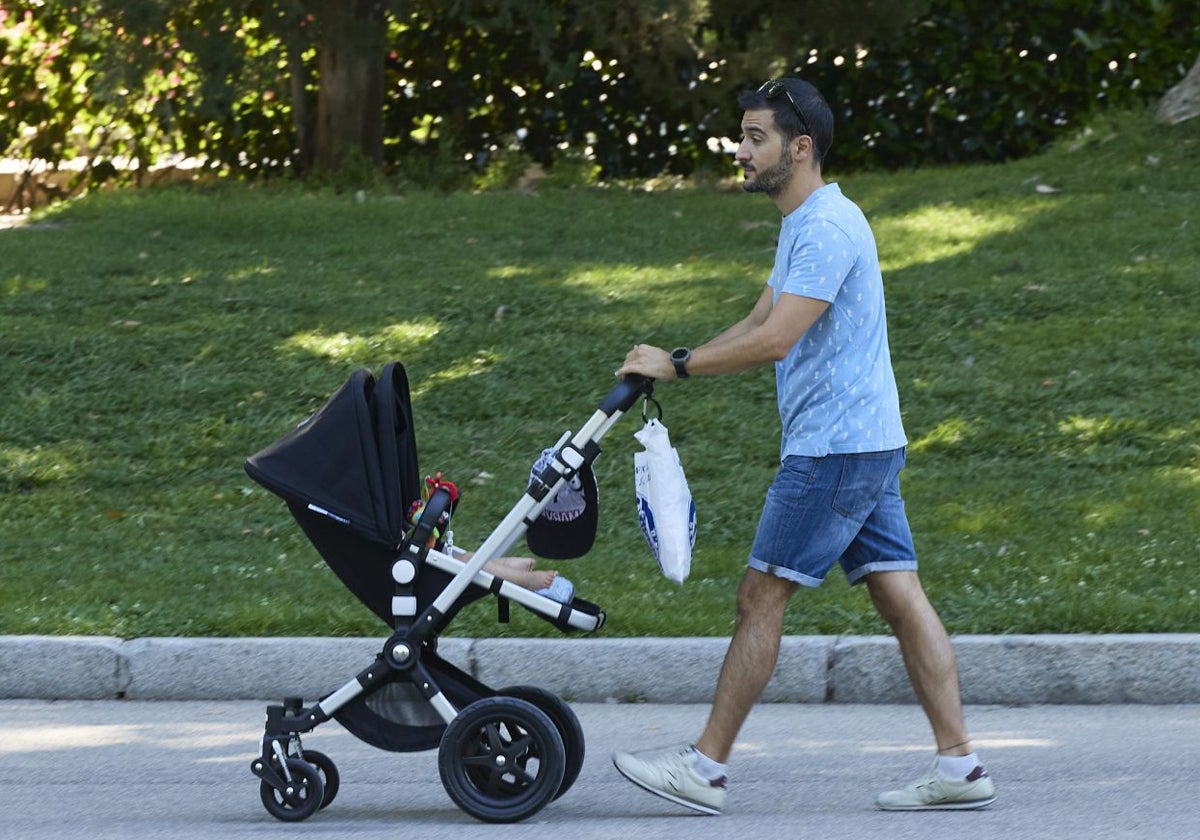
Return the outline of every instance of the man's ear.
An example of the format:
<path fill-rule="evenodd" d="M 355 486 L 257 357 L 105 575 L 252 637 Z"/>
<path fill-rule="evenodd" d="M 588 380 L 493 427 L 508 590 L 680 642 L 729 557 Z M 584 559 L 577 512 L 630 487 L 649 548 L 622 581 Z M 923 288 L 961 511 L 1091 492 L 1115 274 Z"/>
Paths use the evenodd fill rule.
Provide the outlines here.
<path fill-rule="evenodd" d="M 806 153 L 811 157 L 815 152 L 813 138 L 809 135 L 805 134 L 799 136 L 793 140 L 794 145 L 793 150 L 797 159 L 802 159 Z"/>

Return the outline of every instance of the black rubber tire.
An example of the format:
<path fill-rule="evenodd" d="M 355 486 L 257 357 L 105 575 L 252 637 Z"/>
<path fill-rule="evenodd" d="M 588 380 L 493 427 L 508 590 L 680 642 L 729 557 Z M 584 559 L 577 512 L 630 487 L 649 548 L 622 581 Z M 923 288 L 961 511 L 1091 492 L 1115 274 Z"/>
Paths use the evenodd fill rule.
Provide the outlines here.
<path fill-rule="evenodd" d="M 287 791 L 279 791 L 264 780 L 260 785 L 260 798 L 267 811 L 275 818 L 287 822 L 297 822 L 307 819 L 319 809 L 324 798 L 324 786 L 317 768 L 305 761 L 295 758 L 287 758 L 287 767 L 292 779 L 292 784 Z M 275 771 L 282 773 L 275 761 Z"/>
<path fill-rule="evenodd" d="M 303 760 L 314 766 L 320 775 L 323 785 L 323 796 L 319 809 L 325 809 L 333 802 L 340 788 L 340 775 L 335 764 L 330 757 L 319 751 L 305 749 L 303 753 Z"/>
<path fill-rule="evenodd" d="M 581 723 L 571 707 L 557 695 L 545 689 L 536 686 L 518 685 L 500 689 L 497 693 L 502 696 L 515 697 L 529 702 L 545 713 L 551 720 L 558 730 L 564 746 L 566 762 L 563 780 L 555 796 L 555 800 L 564 795 L 577 779 L 582 769 L 585 756 L 585 736 Z"/>
<path fill-rule="evenodd" d="M 562 783 L 566 760 L 562 739 L 553 721 L 535 705 L 519 698 L 498 696 L 478 700 L 465 708 L 448 724 L 439 748 L 439 770 L 443 785 L 451 799 L 465 812 L 484 822 L 508 823 L 521 821 L 538 812 L 556 796 Z"/>

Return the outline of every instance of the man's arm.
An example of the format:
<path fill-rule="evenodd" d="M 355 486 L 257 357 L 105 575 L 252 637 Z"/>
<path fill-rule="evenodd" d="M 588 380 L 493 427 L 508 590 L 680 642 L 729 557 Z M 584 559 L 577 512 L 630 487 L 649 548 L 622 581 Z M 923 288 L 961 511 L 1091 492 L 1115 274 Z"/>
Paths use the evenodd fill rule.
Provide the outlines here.
<path fill-rule="evenodd" d="M 694 349 L 687 367 L 688 375 L 713 375 L 735 373 L 778 361 L 786 355 L 829 305 L 824 301 L 785 293 L 774 303 L 772 288 L 766 287 L 749 315 L 710 341 Z M 618 377 L 636 372 L 665 382 L 677 377 L 668 351 L 649 345 L 635 345 L 617 372 Z"/>
<path fill-rule="evenodd" d="M 741 323 L 749 326 L 732 335 L 728 330 L 713 342 L 709 342 L 693 350 L 688 366 L 688 375 L 714 375 L 735 373 L 782 360 L 828 307 L 827 301 L 784 293 L 772 304 L 773 290 L 767 286 L 750 316 Z"/>
<path fill-rule="evenodd" d="M 773 304 L 773 291 L 770 286 L 765 286 L 750 314 L 701 346 L 709 346 L 716 345 L 740 336 L 761 325 L 765 322 L 770 314 Z"/>

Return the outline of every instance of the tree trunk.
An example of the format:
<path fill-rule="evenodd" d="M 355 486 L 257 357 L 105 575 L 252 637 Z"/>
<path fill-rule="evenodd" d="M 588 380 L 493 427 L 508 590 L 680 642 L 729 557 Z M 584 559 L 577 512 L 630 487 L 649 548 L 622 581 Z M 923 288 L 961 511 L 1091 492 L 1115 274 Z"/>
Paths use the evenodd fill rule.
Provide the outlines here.
<path fill-rule="evenodd" d="M 387 47 L 385 0 L 325 0 L 321 4 L 320 32 L 318 50 L 319 88 L 317 110 L 315 146 L 318 167 L 335 171 L 356 151 L 375 166 L 381 166 L 383 157 L 383 133 L 382 118 L 385 56 Z"/>
<path fill-rule="evenodd" d="M 1157 111 L 1157 120 L 1167 123 L 1175 124 L 1200 115 L 1200 56 L 1184 79 L 1168 91 L 1160 102 Z"/>
<path fill-rule="evenodd" d="M 296 136 L 297 157 L 296 164 L 297 171 L 303 175 L 311 171 L 316 158 L 315 141 L 315 124 L 309 100 L 308 86 L 311 74 L 310 70 L 303 61 L 303 45 L 298 43 L 289 43 L 287 50 L 287 55 L 291 93 L 293 124 Z"/>

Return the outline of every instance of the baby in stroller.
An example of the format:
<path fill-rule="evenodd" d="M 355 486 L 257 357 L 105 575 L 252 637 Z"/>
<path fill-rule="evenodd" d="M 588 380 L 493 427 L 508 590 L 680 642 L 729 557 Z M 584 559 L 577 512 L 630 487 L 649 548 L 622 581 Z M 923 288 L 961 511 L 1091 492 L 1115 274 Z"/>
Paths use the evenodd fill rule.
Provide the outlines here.
<path fill-rule="evenodd" d="M 468 552 L 454 545 L 449 525 L 458 494 L 452 484 L 431 478 L 425 494 L 419 476 L 407 377 L 403 367 L 393 361 L 376 377 L 366 370 L 357 371 L 317 412 L 270 446 L 246 460 L 246 470 L 253 479 L 284 499 L 301 529 L 344 585 L 393 630 L 372 663 L 350 680 L 309 707 L 298 697 L 268 707 L 260 755 L 251 764 L 265 809 L 281 821 L 303 821 L 332 802 L 341 781 L 330 757 L 302 746 L 301 735 L 332 719 L 362 740 L 381 749 L 404 752 L 438 749 L 438 770 L 449 797 L 468 814 L 488 822 L 514 822 L 527 818 L 570 789 L 583 765 L 584 732 L 569 705 L 555 695 L 531 684 L 492 689 L 437 654 L 437 638 L 463 606 L 490 594 L 498 598 L 500 620 L 506 620 L 511 601 L 566 632 L 599 630 L 606 616 L 597 605 L 579 598 L 566 578 L 508 550 L 524 535 L 532 554 L 552 560 L 583 556 L 595 538 L 598 500 L 592 464 L 600 453 L 599 442 L 640 397 L 652 394 L 651 380 L 633 375 L 620 381 L 576 434 L 567 433 L 537 460 L 524 494 L 479 547 Z"/>
<path fill-rule="evenodd" d="M 595 529 L 594 509 L 598 501 L 598 495 L 594 490 L 594 476 L 589 472 L 583 476 L 578 476 L 561 489 L 530 527 L 529 538 L 531 547 L 545 556 L 566 559 L 582 555 L 590 548 Z M 562 603 L 570 603 L 574 596 L 574 585 L 554 569 L 537 569 L 534 557 L 508 556 L 487 560 L 483 569 L 496 577 L 513 582 L 540 595 Z M 459 492 L 456 485 L 445 480 L 439 472 L 436 477 L 425 477 L 426 489 L 445 488 L 450 495 L 451 510 L 456 505 Z M 454 547 L 451 533 L 447 532 L 446 551 L 464 563 L 469 563 L 475 553 Z M 539 472 L 549 464 L 554 450 L 546 449 L 531 470 L 530 482 L 536 481 Z M 424 502 L 413 502 L 407 520 L 414 524 L 423 511 Z M 583 491 L 583 479 L 590 479 L 593 485 L 591 494 Z M 564 534 L 561 523 L 567 523 L 568 531 Z M 548 533 L 550 528 L 560 528 L 558 532 Z M 568 524 L 577 519 L 578 525 Z"/>

